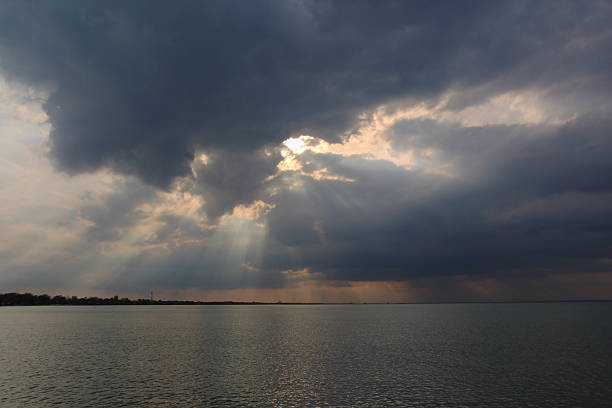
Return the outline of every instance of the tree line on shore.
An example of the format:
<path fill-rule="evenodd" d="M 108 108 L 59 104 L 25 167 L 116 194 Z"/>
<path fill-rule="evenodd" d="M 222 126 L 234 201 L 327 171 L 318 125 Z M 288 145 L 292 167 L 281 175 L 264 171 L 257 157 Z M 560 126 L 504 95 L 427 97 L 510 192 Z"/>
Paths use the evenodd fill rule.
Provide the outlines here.
<path fill-rule="evenodd" d="M 120 298 L 116 296 L 106 298 L 94 297 L 88 297 L 66 296 L 61 295 L 51 296 L 47 294 L 43 294 L 37 295 L 29 293 L 0 293 L 0 306 L 36 306 L 59 305 L 255 305 L 278 304 L 292 305 L 317 304 L 323 304 L 316 302 L 312 303 L 308 302 L 264 302 L 216 301 L 203 301 L 138 299 Z"/>
<path fill-rule="evenodd" d="M 264 304 L 260 302 L 234 302 L 230 301 L 216 302 L 191 301 L 177 300 L 162 300 L 140 299 L 133 300 L 128 298 L 120 298 L 117 296 L 107 298 L 91 297 L 64 296 L 62 295 L 50 296 L 46 294 L 37 295 L 29 293 L 13 293 L 0 293 L 0 306 L 35 306 L 58 305 L 184 305 L 229 304 Z"/>

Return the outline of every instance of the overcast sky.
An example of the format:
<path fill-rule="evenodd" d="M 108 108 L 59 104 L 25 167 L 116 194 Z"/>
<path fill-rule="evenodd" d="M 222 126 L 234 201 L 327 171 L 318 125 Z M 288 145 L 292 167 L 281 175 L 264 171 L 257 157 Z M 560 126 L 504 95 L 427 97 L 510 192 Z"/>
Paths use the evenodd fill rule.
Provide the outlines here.
<path fill-rule="evenodd" d="M 227 1 L 0 1 L 0 292 L 27 291 L 69 294 L 146 296 L 150 290 L 165 298 L 221 300 L 392 301 L 564 299 L 612 298 L 612 3 L 608 1 Z"/>

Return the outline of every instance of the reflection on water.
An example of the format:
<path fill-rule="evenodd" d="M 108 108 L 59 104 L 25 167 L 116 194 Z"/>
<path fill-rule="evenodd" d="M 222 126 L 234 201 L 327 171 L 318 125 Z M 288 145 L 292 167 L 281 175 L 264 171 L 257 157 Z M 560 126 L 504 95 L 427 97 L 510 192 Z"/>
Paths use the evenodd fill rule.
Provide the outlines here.
<path fill-rule="evenodd" d="M 0 406 L 118 407 L 287 406 L 343 406 L 510 407 L 543 406 L 553 407 L 604 406 L 612 399 L 612 303 L 608 303 L 538 304 L 254 306 L 97 306 L 75 307 L 0 307 Z"/>

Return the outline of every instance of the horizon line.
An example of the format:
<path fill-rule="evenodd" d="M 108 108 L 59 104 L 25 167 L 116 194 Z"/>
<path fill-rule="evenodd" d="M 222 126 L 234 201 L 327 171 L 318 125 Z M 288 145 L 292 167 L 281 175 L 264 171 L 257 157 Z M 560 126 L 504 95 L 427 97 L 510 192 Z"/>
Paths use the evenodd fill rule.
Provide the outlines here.
<path fill-rule="evenodd" d="M 128 306 L 169 305 L 409 305 L 432 304 L 489 304 L 512 303 L 567 303 L 612 302 L 612 299 L 560 299 L 554 300 L 550 299 L 510 300 L 451 300 L 429 301 L 408 301 L 402 302 L 380 301 L 373 302 L 361 301 L 330 302 L 314 301 L 245 301 L 225 300 L 221 301 L 148 299 L 144 298 L 133 299 L 125 297 L 121 298 L 117 295 L 105 298 L 96 296 L 86 297 L 40 294 L 9 292 L 0 294 L 0 306 L 103 306 L 124 305 Z M 24 297 L 31 299 L 31 303 L 23 304 Z M 13 300 L 6 299 L 7 296 L 11 296 Z M 41 298 L 45 300 L 40 304 Z M 17 303 L 6 303 L 7 301 Z"/>

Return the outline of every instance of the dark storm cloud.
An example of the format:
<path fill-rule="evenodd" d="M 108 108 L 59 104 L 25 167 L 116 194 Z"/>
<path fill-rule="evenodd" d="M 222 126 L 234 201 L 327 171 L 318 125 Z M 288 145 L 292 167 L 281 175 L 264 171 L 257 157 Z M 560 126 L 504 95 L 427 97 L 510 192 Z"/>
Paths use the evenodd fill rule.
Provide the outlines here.
<path fill-rule="evenodd" d="M 505 125 L 465 127 L 446 123 L 418 120 L 399 122 L 389 134 L 414 150 L 434 149 L 436 154 L 421 158 L 420 166 L 408 171 L 387 161 L 358 156 L 346 157 L 307 151 L 298 157 L 307 173 L 326 169 L 329 175 L 352 181 L 318 180 L 291 171 L 281 176 L 288 185 L 300 181 L 296 187 L 283 189 L 264 198 L 275 206 L 267 217 L 267 236 L 257 236 L 241 254 L 232 253 L 232 246 L 245 232 L 233 232 L 221 226 L 220 232 L 202 231 L 189 219 L 169 214 L 157 218 L 165 224 L 150 243 L 172 243 L 173 236 L 198 240 L 198 243 L 146 250 L 122 266 L 123 274 L 112 283 L 118 287 L 137 288 L 143 285 L 181 287 L 193 285 L 219 289 L 246 287 L 277 287 L 289 284 L 283 271 L 305 269 L 331 280 L 409 280 L 460 275 L 522 281 L 524 286 L 535 273 L 544 280 L 556 273 L 606 271 L 612 238 L 612 181 L 607 175 L 612 174 L 610 134 L 612 123 L 608 118 L 586 116 L 562 125 Z M 139 217 L 132 209 L 141 196 L 137 189 L 125 188 L 107 201 L 108 210 L 97 213 L 115 213 L 126 218 L 118 223 L 127 225 Z M 437 161 L 451 167 L 452 177 L 423 170 L 434 169 Z M 259 243 L 262 238 L 268 238 L 262 250 Z M 244 268 L 246 262 L 257 270 Z"/>
<path fill-rule="evenodd" d="M 491 276 L 517 270 L 548 271 L 559 269 L 602 270 L 605 266 L 602 261 L 611 257 L 612 227 L 612 163 L 612 120 L 585 116 L 562 126 L 498 126 L 464 127 L 428 121 L 409 121 L 396 125 L 394 134 L 416 150 L 436 148 L 437 153 L 430 159 L 452 164 L 453 177 L 399 168 L 388 162 L 306 153 L 303 159 L 315 168 L 324 168 L 355 182 L 303 179 L 303 189 L 286 190 L 273 200 L 276 207 L 270 214 L 270 235 L 273 239 L 267 259 L 271 268 L 309 268 L 325 272 L 329 279 L 400 280 L 421 276 L 464 274 L 487 274 Z M 433 162 L 423 168 L 435 168 Z"/>
<path fill-rule="evenodd" d="M 166 189 L 174 178 L 190 174 L 189 165 L 197 148 L 253 149 L 303 131 L 329 138 L 350 127 L 358 113 L 393 99 L 433 95 L 450 87 L 496 83 L 495 87 L 525 86 L 535 81 L 551 82 L 571 72 L 601 73 L 609 67 L 609 54 L 594 53 L 587 41 L 607 28 L 609 13 L 605 3 L 543 2 L 417 2 L 239 1 L 120 2 L 74 1 L 4 1 L 0 7 L 0 60 L 4 73 L 12 78 L 51 89 L 45 108 L 51 124 L 51 153 L 60 168 L 73 174 L 107 166 L 121 173 L 137 175 L 146 182 Z"/>
<path fill-rule="evenodd" d="M 266 187 L 270 184 L 267 180 L 277 172 L 277 166 L 282 158 L 277 150 L 264 150 L 249 151 L 215 150 L 208 155 L 207 162 L 195 167 L 195 180 L 193 185 L 189 186 L 194 193 L 202 194 L 206 201 L 204 208 L 209 219 L 214 220 L 225 213 L 230 212 L 237 205 L 246 205 L 266 196 Z"/>
<path fill-rule="evenodd" d="M 438 162 L 474 183 L 484 183 L 483 190 L 496 195 L 504 200 L 534 195 L 556 194 L 568 192 L 598 192 L 607 191 L 611 188 L 610 177 L 612 166 L 609 158 L 612 151 L 612 142 L 611 138 L 612 124 L 608 116 L 586 114 L 562 126 L 540 125 L 509 125 L 470 127 L 435 122 L 430 120 L 401 122 L 393 128 L 391 138 L 399 149 L 409 148 L 416 152 L 433 149 L 434 153 L 431 158 L 420 156 L 422 164 L 431 166 Z"/>

